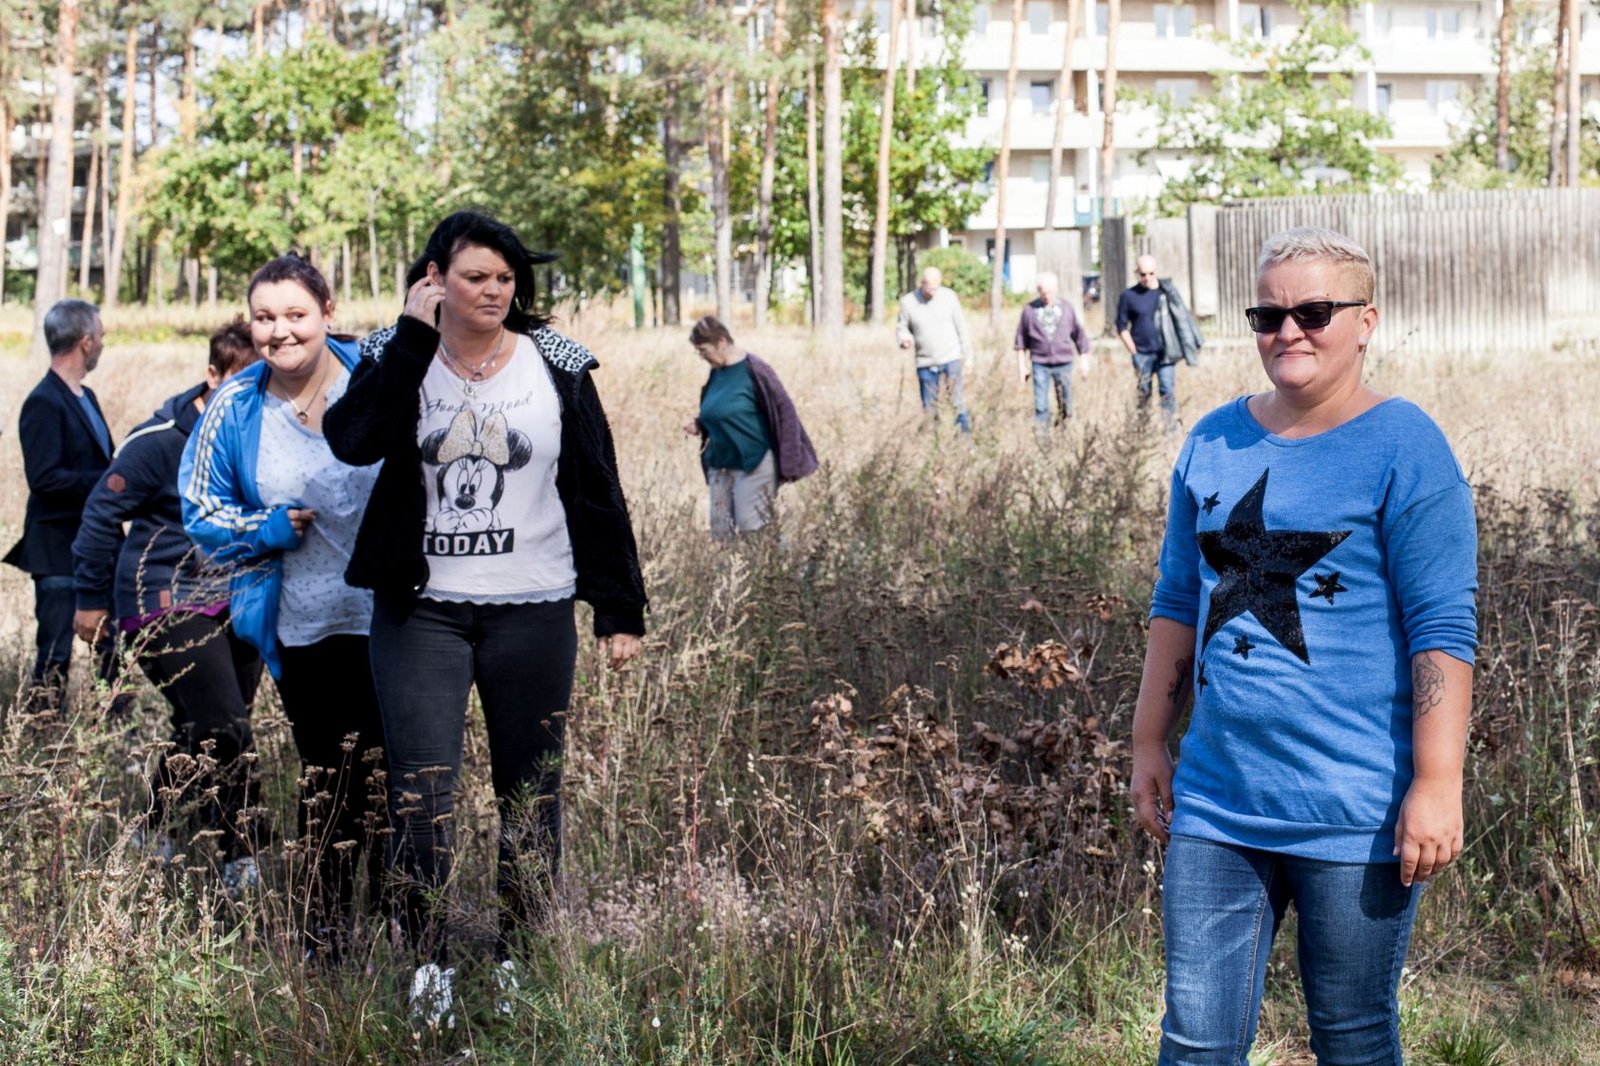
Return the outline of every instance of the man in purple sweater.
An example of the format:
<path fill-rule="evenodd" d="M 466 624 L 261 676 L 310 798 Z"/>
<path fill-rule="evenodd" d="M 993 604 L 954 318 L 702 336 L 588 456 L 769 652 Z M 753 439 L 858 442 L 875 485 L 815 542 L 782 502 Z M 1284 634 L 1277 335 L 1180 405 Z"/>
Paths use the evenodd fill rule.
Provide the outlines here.
<path fill-rule="evenodd" d="M 1077 355 L 1087 353 L 1090 345 L 1088 334 L 1074 308 L 1059 296 L 1059 279 L 1053 272 L 1040 272 L 1035 279 L 1038 298 L 1024 307 L 1014 342 L 1022 382 L 1032 380 L 1036 429 L 1043 434 L 1049 426 L 1049 398 L 1053 386 L 1059 409 L 1059 420 L 1063 422 L 1072 416 L 1071 388 L 1073 363 Z M 1087 363 L 1083 363 L 1083 372 L 1087 373 Z"/>

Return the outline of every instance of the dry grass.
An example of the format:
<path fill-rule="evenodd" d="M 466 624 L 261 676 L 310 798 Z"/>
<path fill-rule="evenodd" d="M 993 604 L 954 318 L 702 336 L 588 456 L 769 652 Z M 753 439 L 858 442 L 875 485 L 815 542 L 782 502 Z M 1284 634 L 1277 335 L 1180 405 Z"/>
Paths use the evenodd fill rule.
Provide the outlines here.
<path fill-rule="evenodd" d="M 597 352 L 654 603 L 644 660 L 621 678 L 603 673 L 585 650 L 572 712 L 567 779 L 569 857 L 558 929 L 529 945 L 517 1016 L 494 1017 L 479 973 L 466 966 L 458 1028 L 414 1035 L 403 1018 L 389 946 L 375 937 L 364 969 L 309 973 L 299 966 L 281 898 L 294 872 L 276 851 L 266 860 L 267 891 L 239 906 L 221 900 L 198 846 L 183 867 L 164 869 L 129 841 L 141 821 L 142 753 L 162 737 L 163 707 L 148 695 L 134 736 L 99 726 L 87 697 L 72 727 L 45 733 L 12 713 L 0 740 L 0 1040 L 18 1060 L 728 1062 L 1151 1062 L 1160 1008 L 1158 854 L 1134 832 L 1125 797 L 1127 735 L 1168 464 L 1177 446 L 1131 415 L 1132 380 L 1123 359 L 1103 356 L 1079 387 L 1077 424 L 1041 453 L 1004 337 L 989 337 L 968 392 L 979 429 L 974 447 L 922 423 L 909 361 L 882 332 L 854 326 L 837 352 L 792 329 L 739 337 L 775 365 L 800 404 L 825 469 L 782 495 L 782 540 L 728 553 L 709 545 L 695 447 L 678 429 L 694 405 L 704 369 L 678 334 L 636 333 L 594 316 L 570 327 Z M 1600 363 L 1560 352 L 1530 364 L 1494 365 L 1405 353 L 1372 366 L 1376 386 L 1414 399 L 1440 420 L 1479 490 L 1484 542 L 1483 653 L 1470 788 L 1472 850 L 1426 899 L 1404 994 L 1408 1043 L 1424 1061 L 1587 1062 L 1600 1007 L 1594 807 L 1600 800 L 1596 590 L 1594 425 Z M 104 364 L 93 380 L 118 434 L 195 376 L 204 359 L 193 338 L 121 344 L 115 319 Z M 466 940 L 484 926 L 492 824 L 481 730 L 474 726 L 460 830 L 466 857 L 453 893 Z M 1261 381 L 1253 352 L 1235 347 L 1178 376 L 1187 420 Z M 1274 962 L 1260 1061 L 1306 1062 L 1290 955 Z M 292 825 L 292 748 L 270 695 L 257 711 L 274 820 Z M 0 658 L 11 677 L 26 649 L 31 595 L 20 574 L 0 574 Z M 13 536 L 25 499 L 11 431 L 0 444 L 0 510 Z M 39 367 L 0 356 L 0 425 L 9 429 Z M 131 314 L 128 327 L 154 332 L 161 322 Z"/>

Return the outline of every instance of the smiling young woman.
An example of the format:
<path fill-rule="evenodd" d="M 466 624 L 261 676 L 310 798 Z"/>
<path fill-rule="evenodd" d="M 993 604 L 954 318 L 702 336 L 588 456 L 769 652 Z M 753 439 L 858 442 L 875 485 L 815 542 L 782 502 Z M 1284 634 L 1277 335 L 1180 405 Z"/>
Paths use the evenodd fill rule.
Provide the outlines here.
<path fill-rule="evenodd" d="M 235 634 L 258 650 L 274 678 L 293 733 L 307 790 L 299 809 L 299 834 L 309 861 L 303 877 L 306 948 L 318 957 L 337 958 L 345 948 L 358 876 L 365 864 L 369 909 L 378 910 L 383 866 L 374 840 L 384 820 L 381 805 L 370 803 L 369 768 L 381 769 L 382 731 L 367 663 L 372 594 L 347 586 L 342 575 L 376 472 L 344 464 L 334 456 L 321 432 L 324 413 L 347 387 L 358 352 L 352 339 L 331 335 L 332 295 L 324 276 L 306 260 L 291 253 L 268 263 L 254 274 L 247 293 L 251 338 L 262 358 L 217 389 L 184 449 L 179 475 L 184 528 L 215 564 L 231 568 L 230 623 Z"/>
<path fill-rule="evenodd" d="M 1298 915 L 1300 965 L 1314 1050 L 1320 1061 L 1400 1064 L 1398 984 L 1422 883 L 1449 866 L 1463 846 L 1461 789 L 1476 633 L 1476 538 L 1471 492 L 1442 432 L 1419 407 L 1376 392 L 1362 380 L 1364 354 L 1379 320 L 1371 262 L 1363 250 L 1337 232 L 1306 228 L 1278 233 L 1263 246 L 1257 273 L 1258 305 L 1247 311 L 1270 390 L 1234 401 L 1201 419 L 1186 441 L 1174 469 L 1144 672 L 1135 712 L 1132 793 L 1140 822 L 1167 847 L 1163 899 L 1167 984 L 1160 1063 L 1243 1062 L 1253 1040 L 1272 938 L 1291 903 Z M 1194 710 L 1175 766 L 1168 743 L 1192 693 Z"/>
<path fill-rule="evenodd" d="M 407 882 L 402 924 L 420 958 L 412 986 L 412 1011 L 427 1022 L 443 1018 L 452 999 L 442 908 L 435 900 L 450 873 L 450 819 L 461 762 L 469 691 L 478 688 L 488 729 L 493 786 L 500 806 L 499 887 L 503 902 L 496 974 L 503 986 L 515 981 L 510 953 L 516 932 L 539 926 L 550 904 L 560 857 L 560 763 L 577 650 L 573 601 L 590 602 L 603 656 L 617 669 L 638 653 L 646 598 L 608 426 L 592 377 L 595 359 L 533 311 L 533 265 L 550 257 L 531 254 L 511 228 L 483 214 L 460 212 L 441 221 L 411 271 L 406 306 L 395 325 L 369 337 L 348 391 L 327 416 L 333 452 L 353 464 L 383 464 L 346 576 L 352 584 L 376 590 L 371 659 L 391 761 L 397 825 L 390 857 Z"/>

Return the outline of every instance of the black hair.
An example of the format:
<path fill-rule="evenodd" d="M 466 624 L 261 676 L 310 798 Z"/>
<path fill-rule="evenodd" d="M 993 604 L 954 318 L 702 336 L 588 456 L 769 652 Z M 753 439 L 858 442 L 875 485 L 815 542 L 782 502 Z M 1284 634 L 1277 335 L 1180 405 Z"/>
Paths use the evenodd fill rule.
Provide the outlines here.
<path fill-rule="evenodd" d="M 450 214 L 434 228 L 421 254 L 408 271 L 406 282 L 408 288 L 425 276 L 430 261 L 444 274 L 457 251 L 468 246 L 479 246 L 495 252 L 506 261 L 515 278 L 515 292 L 505 318 L 505 327 L 521 334 L 548 324 L 551 317 L 534 310 L 536 292 L 533 266 L 557 259 L 553 253 L 530 251 L 510 226 L 482 212 L 467 210 Z"/>
<path fill-rule="evenodd" d="M 208 364 L 220 377 L 224 377 L 257 361 L 260 357 L 254 342 L 249 324 L 241 318 L 236 318 L 210 335 Z"/>
<path fill-rule="evenodd" d="M 325 277 L 315 266 L 292 250 L 270 261 L 257 270 L 251 279 L 247 291 L 247 302 L 258 285 L 290 281 L 297 283 L 309 293 L 317 302 L 319 309 L 327 309 L 333 305 L 332 291 Z"/>

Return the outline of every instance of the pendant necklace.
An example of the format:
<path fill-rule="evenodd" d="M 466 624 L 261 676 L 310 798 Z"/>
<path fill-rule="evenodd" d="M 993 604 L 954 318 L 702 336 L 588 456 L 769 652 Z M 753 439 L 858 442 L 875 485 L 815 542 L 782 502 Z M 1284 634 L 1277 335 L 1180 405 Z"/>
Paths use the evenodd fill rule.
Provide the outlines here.
<path fill-rule="evenodd" d="M 464 392 L 469 399 L 475 399 L 486 374 L 491 371 L 498 361 L 502 353 L 506 334 L 506 330 L 502 327 L 494 352 L 486 359 L 471 368 L 451 353 L 440 338 L 439 351 L 462 386 Z"/>
<path fill-rule="evenodd" d="M 287 394 L 287 388 L 283 398 L 291 407 L 296 418 L 300 424 L 304 425 L 308 424 L 310 414 L 316 403 L 317 397 L 325 395 L 325 388 L 328 377 L 328 369 L 325 365 L 322 374 L 309 402 L 305 408 L 301 408 L 294 398 Z"/>

